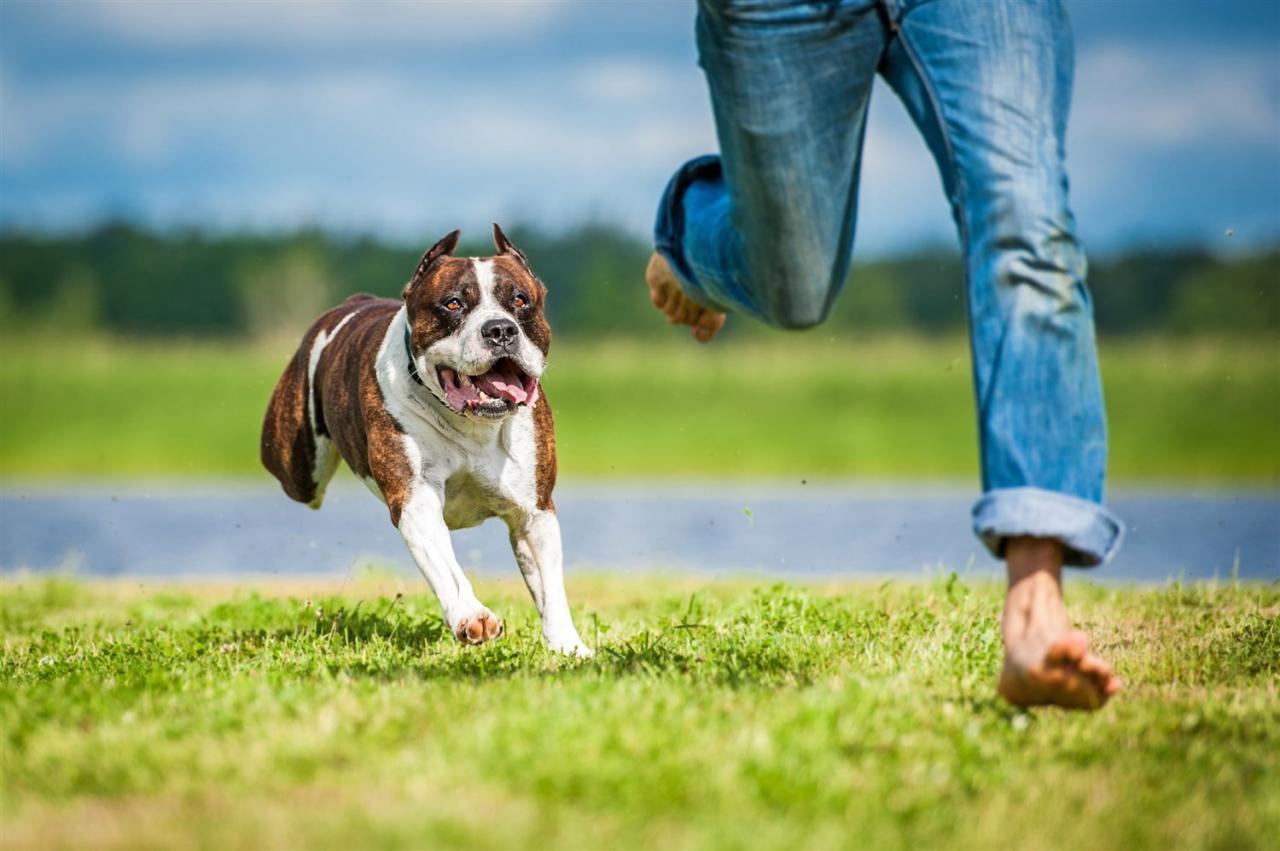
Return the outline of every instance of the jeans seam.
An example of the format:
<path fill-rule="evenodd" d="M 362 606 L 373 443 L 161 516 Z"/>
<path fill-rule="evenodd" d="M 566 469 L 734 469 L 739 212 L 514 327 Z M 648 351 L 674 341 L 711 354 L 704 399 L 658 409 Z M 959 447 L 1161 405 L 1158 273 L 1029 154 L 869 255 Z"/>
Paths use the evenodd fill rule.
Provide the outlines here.
<path fill-rule="evenodd" d="M 899 26 L 897 34 L 902 43 L 904 51 L 922 84 L 935 120 L 938 125 L 950 162 L 954 169 L 957 158 L 949 129 L 945 121 L 938 97 L 931 81 L 925 72 L 905 29 Z M 957 189 L 957 209 L 962 241 L 967 245 L 969 233 L 969 225 L 964 203 L 968 191 L 962 172 L 956 169 L 955 174 Z"/>
<path fill-rule="evenodd" d="M 919 58 L 905 27 L 899 22 L 896 33 L 901 42 L 903 51 L 919 79 L 940 132 L 956 185 L 956 197 L 955 201 L 960 242 L 965 259 L 966 307 L 966 321 L 969 328 L 969 345 L 971 361 L 971 379 L 974 383 L 976 406 L 975 417 L 978 421 L 979 453 L 981 457 L 986 458 L 986 443 L 981 414 L 989 400 L 978 398 L 978 361 L 972 315 L 973 284 L 968 269 L 970 259 L 970 226 L 966 205 L 968 189 L 963 172 L 958 168 L 956 152 L 936 91 Z M 986 472 L 984 468 L 982 475 L 983 483 L 986 489 Z"/>

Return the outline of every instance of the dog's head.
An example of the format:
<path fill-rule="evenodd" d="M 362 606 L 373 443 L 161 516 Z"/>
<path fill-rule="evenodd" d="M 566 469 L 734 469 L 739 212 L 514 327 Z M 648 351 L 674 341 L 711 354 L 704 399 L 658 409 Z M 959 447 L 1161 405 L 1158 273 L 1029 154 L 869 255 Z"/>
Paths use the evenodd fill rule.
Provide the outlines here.
<path fill-rule="evenodd" d="M 545 287 L 534 274 L 525 257 L 494 224 L 495 255 L 487 258 L 453 258 L 460 233 L 456 229 L 427 250 L 403 293 L 410 331 L 409 351 L 423 383 L 441 401 L 456 413 L 479 419 L 498 420 L 513 414 L 521 406 L 535 404 L 550 344 L 550 329 L 544 317 Z"/>

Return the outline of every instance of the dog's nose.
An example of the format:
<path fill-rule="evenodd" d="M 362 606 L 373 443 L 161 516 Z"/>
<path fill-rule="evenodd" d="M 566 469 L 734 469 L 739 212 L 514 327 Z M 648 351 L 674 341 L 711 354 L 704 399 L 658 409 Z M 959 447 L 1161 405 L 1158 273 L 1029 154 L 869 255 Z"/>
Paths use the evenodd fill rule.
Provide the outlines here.
<path fill-rule="evenodd" d="M 515 341 L 518 334 L 518 328 L 515 322 L 509 319 L 501 318 L 489 320 L 483 324 L 480 332 L 483 339 L 491 346 L 499 348 L 509 348 Z"/>

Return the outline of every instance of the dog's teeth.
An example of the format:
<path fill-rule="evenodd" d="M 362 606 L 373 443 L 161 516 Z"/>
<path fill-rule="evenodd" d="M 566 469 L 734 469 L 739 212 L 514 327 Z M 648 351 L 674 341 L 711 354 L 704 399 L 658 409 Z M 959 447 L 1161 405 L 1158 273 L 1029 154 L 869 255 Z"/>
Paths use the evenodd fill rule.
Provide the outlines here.
<path fill-rule="evenodd" d="M 473 386 L 472 385 L 471 377 L 464 374 L 458 373 L 458 378 L 460 387 L 465 388 Z"/>
<path fill-rule="evenodd" d="M 479 394 L 481 400 L 484 401 L 490 400 L 492 398 L 484 391 L 480 389 Z"/>

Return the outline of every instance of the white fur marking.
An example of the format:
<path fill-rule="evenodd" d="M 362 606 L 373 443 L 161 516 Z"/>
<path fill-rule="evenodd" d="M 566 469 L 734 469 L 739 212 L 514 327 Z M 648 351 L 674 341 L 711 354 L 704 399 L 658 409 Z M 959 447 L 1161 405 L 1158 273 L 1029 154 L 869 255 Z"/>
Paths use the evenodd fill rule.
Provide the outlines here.
<path fill-rule="evenodd" d="M 494 272 L 493 261 L 488 259 L 472 258 L 472 264 L 477 280 L 480 293 L 480 303 L 477 307 L 477 310 L 496 307 L 496 300 L 494 294 L 496 283 Z"/>
<path fill-rule="evenodd" d="M 315 486 L 315 493 L 308 505 L 314 509 L 320 507 L 328 484 L 337 466 L 339 459 L 338 454 L 329 439 L 319 433 L 315 404 L 315 377 L 322 352 L 360 308 L 355 308 L 342 319 L 331 331 L 321 330 L 314 341 L 309 355 L 307 383 L 307 405 L 308 421 L 312 431 L 315 459 L 312 475 L 312 480 Z"/>
<path fill-rule="evenodd" d="M 479 523 L 496 509 L 510 526 L 513 551 L 543 621 L 543 637 L 552 650 L 580 656 L 590 656 L 573 623 L 563 584 L 563 559 L 558 521 L 553 512 L 537 510 L 536 474 L 537 452 L 533 410 L 525 406 L 499 423 L 476 421 L 450 413 L 432 389 L 431 397 L 408 378 L 408 358 L 402 341 L 407 318 L 404 308 L 390 321 L 376 357 L 376 376 L 388 412 L 404 430 L 403 448 L 411 470 L 407 499 L 400 516 L 399 529 L 418 567 L 436 593 L 451 629 L 489 611 L 479 602 L 452 549 L 448 525 Z M 445 519 L 445 489 L 458 504 L 483 506 L 480 514 Z M 493 278 L 490 261 L 477 261 L 477 276 L 483 283 Z M 457 334 L 444 343 L 457 345 Z"/>
<path fill-rule="evenodd" d="M 317 422 L 315 414 L 315 376 L 321 355 L 325 347 L 331 342 L 350 319 L 358 312 L 359 307 L 348 313 L 331 331 L 321 330 L 313 343 L 309 357 L 308 372 L 308 418 L 314 434 L 317 430 Z"/>

